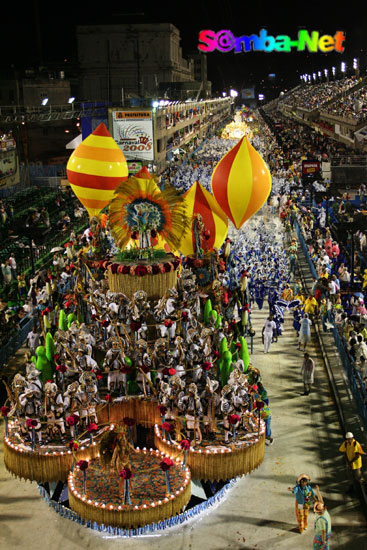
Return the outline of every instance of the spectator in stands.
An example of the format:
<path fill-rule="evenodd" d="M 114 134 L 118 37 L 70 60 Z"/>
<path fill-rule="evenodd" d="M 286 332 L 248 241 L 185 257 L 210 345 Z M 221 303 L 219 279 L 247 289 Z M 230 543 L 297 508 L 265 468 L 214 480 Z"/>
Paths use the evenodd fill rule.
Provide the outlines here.
<path fill-rule="evenodd" d="M 17 266 L 16 261 L 13 255 L 12 254 L 9 258 L 9 264 L 11 268 L 12 279 L 15 280 L 17 279 Z"/>
<path fill-rule="evenodd" d="M 10 285 L 12 278 L 12 273 L 11 266 L 9 260 L 6 260 L 5 262 L 1 264 L 1 269 L 5 285 Z"/>

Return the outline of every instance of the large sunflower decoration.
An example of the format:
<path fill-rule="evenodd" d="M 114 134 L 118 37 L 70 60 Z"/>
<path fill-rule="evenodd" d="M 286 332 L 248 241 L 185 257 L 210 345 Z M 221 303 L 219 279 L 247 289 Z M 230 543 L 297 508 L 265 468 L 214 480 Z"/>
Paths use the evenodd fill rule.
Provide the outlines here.
<path fill-rule="evenodd" d="M 164 190 L 160 190 L 153 178 L 147 179 L 131 177 L 126 181 L 120 184 L 115 191 L 115 196 L 110 203 L 109 210 L 109 224 L 117 245 L 122 249 L 126 246 L 131 239 L 138 240 L 138 248 L 146 248 L 151 246 L 151 239 L 159 235 L 164 239 L 173 250 L 177 250 L 184 235 L 189 226 L 185 200 L 172 186 L 166 184 Z"/>

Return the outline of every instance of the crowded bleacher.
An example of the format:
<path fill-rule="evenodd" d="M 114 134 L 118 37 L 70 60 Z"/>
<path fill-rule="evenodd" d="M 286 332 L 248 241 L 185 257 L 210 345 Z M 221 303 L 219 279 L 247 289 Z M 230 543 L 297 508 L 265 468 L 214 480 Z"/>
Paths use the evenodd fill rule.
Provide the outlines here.
<path fill-rule="evenodd" d="M 307 84 L 298 88 L 286 96 L 283 101 L 288 106 L 294 106 L 311 111 L 316 109 L 320 109 L 321 106 L 331 101 L 352 88 L 357 85 L 360 81 L 357 77 L 347 77 L 342 79 L 329 82 L 323 82 L 315 84 Z"/>

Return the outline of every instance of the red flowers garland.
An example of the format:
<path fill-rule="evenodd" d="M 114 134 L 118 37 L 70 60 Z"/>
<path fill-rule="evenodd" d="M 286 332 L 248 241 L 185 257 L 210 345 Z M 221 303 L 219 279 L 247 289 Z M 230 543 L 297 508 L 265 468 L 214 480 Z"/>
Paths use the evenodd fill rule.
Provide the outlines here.
<path fill-rule="evenodd" d="M 1 409 L 0 409 L 3 416 L 3 417 L 7 417 L 9 412 L 10 412 L 10 408 L 5 406 L 2 406 Z"/>
<path fill-rule="evenodd" d="M 85 471 L 87 470 L 89 465 L 88 461 L 84 460 L 80 460 L 77 464 L 77 466 L 81 471 Z"/>
<path fill-rule="evenodd" d="M 124 468 L 124 469 L 119 472 L 119 476 L 123 479 L 131 479 L 133 476 L 133 474 L 131 470 L 127 467 Z"/>
<path fill-rule="evenodd" d="M 70 450 L 74 451 L 78 450 L 78 449 L 80 445 L 78 442 L 79 441 L 74 440 L 69 443 Z"/>
<path fill-rule="evenodd" d="M 158 405 L 158 409 L 161 415 L 163 416 L 165 415 L 167 411 L 167 407 L 163 405 Z"/>
<path fill-rule="evenodd" d="M 87 425 L 86 428 L 89 433 L 93 433 L 98 431 L 98 425 L 95 423 L 91 423 Z"/>
<path fill-rule="evenodd" d="M 62 364 L 56 366 L 56 370 L 61 373 L 65 373 L 67 370 L 67 369 L 66 365 Z"/>
<path fill-rule="evenodd" d="M 37 420 L 32 419 L 28 419 L 26 420 L 26 424 L 29 428 L 33 428 L 37 426 L 38 424 Z"/>
<path fill-rule="evenodd" d="M 180 260 L 176 257 L 172 260 L 164 263 L 154 264 L 150 266 L 142 265 L 140 264 L 136 266 L 134 265 L 127 265 L 121 264 L 117 262 L 93 262 L 91 267 L 97 268 L 110 270 L 109 271 L 114 274 L 121 273 L 125 275 L 136 275 L 140 277 L 146 276 L 148 274 L 154 274 L 165 273 L 173 271 L 178 268 L 180 264 Z M 135 239 L 134 238 L 133 233 L 131 238 Z M 138 237 L 136 234 L 136 238 Z"/>
<path fill-rule="evenodd" d="M 173 428 L 172 424 L 171 424 L 168 422 L 163 422 L 162 424 L 162 428 L 164 431 L 171 432 Z"/>
<path fill-rule="evenodd" d="M 231 414 L 233 415 L 228 415 L 227 419 L 229 423 L 229 424 L 234 425 L 238 422 L 240 421 L 240 416 L 236 414 Z"/>
<path fill-rule="evenodd" d="M 168 471 L 174 464 L 172 460 L 168 457 L 165 457 L 160 464 L 160 467 L 164 473 L 165 472 Z"/>

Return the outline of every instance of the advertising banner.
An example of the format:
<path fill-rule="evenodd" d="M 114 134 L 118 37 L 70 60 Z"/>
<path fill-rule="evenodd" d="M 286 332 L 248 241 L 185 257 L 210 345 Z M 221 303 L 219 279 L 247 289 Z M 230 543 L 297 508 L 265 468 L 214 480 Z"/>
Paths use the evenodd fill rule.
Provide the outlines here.
<path fill-rule="evenodd" d="M 127 164 L 128 166 L 129 174 L 135 174 L 140 171 L 143 165 L 141 161 L 128 161 Z"/>
<path fill-rule="evenodd" d="M 242 99 L 251 99 L 255 98 L 255 93 L 254 88 L 245 88 L 241 90 L 241 95 Z"/>
<path fill-rule="evenodd" d="M 306 175 L 320 172 L 320 162 L 316 161 L 303 161 L 302 164 L 302 174 Z"/>
<path fill-rule="evenodd" d="M 154 160 L 153 125 L 152 112 L 148 110 L 124 111 L 112 111 L 113 133 L 113 137 L 121 149 L 124 155 L 127 160 L 143 160 L 150 161 Z"/>

